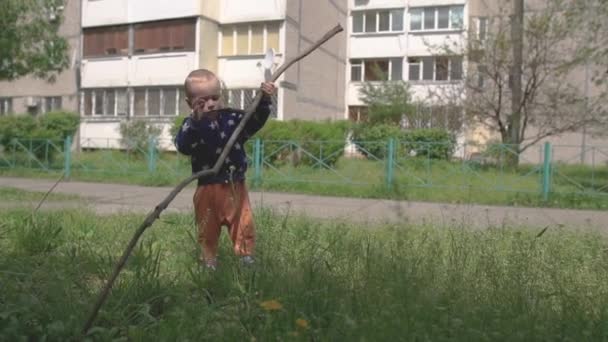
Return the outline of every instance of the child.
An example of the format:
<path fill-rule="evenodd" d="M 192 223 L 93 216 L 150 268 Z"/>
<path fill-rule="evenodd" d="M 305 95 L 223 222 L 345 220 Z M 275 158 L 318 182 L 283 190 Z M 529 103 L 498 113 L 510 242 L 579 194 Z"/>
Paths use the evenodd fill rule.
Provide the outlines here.
<path fill-rule="evenodd" d="M 222 225 L 227 225 L 235 254 L 240 256 L 243 263 L 250 264 L 254 261 L 253 257 L 255 244 L 255 229 L 245 181 L 245 174 L 247 167 L 247 159 L 244 147 L 245 141 L 260 129 L 266 122 L 270 113 L 271 95 L 277 90 L 272 82 L 264 82 L 261 87 L 263 96 L 254 114 L 247 123 L 244 130 L 233 146 L 219 172 L 216 176 L 198 180 L 198 185 L 193 198 L 196 219 L 199 231 L 198 240 L 202 248 L 201 261 L 209 268 L 214 270 L 217 265 L 217 256 L 218 242 Z M 243 111 L 224 107 L 220 96 L 221 88 L 219 79 L 210 70 L 200 69 L 191 72 L 186 79 L 185 84 L 186 100 L 192 112 L 183 122 L 175 141 L 178 151 L 186 155 L 190 155 L 193 173 L 213 167 L 235 129 L 244 115 Z"/>

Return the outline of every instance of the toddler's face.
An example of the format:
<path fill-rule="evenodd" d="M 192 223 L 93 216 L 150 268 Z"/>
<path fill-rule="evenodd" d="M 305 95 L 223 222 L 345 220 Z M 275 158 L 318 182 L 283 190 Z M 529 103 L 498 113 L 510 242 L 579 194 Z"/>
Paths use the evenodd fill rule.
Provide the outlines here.
<path fill-rule="evenodd" d="M 222 108 L 222 103 L 220 93 L 221 88 L 217 79 L 213 80 L 208 80 L 191 84 L 191 93 L 188 102 L 193 112 L 198 115 L 214 110 Z"/>

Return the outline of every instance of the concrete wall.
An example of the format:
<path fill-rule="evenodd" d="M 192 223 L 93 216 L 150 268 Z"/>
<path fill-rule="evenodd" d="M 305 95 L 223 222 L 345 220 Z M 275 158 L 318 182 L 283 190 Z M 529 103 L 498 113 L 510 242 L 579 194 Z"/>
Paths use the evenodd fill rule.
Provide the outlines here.
<path fill-rule="evenodd" d="M 82 72 L 82 88 L 111 87 L 169 85 L 183 84 L 185 78 L 191 70 L 197 67 L 199 61 L 196 52 L 177 52 L 173 53 L 153 54 L 128 57 L 118 57 L 90 59 L 83 61 Z"/>
<path fill-rule="evenodd" d="M 287 71 L 283 84 L 283 91 L 284 119 L 302 119 L 307 120 L 330 119 L 342 119 L 346 116 L 345 97 L 346 41 L 348 34 L 346 30 L 334 37 L 313 53 Z M 286 60 L 294 57 L 321 37 L 327 31 L 339 23 L 346 29 L 347 25 L 348 5 L 347 0 L 293 0 L 287 2 L 287 12 L 285 41 L 286 45 Z"/>
<path fill-rule="evenodd" d="M 253 1 L 249 0 L 220 0 L 220 22 L 225 23 L 247 22 L 258 21 L 281 20 L 285 19 L 286 7 L 286 2 L 291 2 L 295 0 L 257 0 Z"/>
<path fill-rule="evenodd" d="M 180 0 L 178 7 L 175 0 L 112 0 L 94 1 L 82 0 L 82 27 L 88 27 L 103 26 L 119 24 L 161 20 L 186 17 L 198 16 L 202 14 L 202 2 L 191 0 Z"/>

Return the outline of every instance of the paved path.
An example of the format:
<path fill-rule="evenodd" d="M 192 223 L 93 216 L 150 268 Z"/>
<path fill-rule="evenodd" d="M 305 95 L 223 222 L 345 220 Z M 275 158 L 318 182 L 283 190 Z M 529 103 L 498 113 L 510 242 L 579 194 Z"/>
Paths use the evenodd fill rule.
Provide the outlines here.
<path fill-rule="evenodd" d="M 376 222 L 428 223 L 475 228 L 485 228 L 489 226 L 525 226 L 537 228 L 563 226 L 569 228 L 590 228 L 608 231 L 608 211 L 597 211 L 493 206 L 479 205 L 465 205 L 371 199 L 344 198 L 265 192 L 252 192 L 250 196 L 254 207 L 262 205 L 274 208 L 280 211 L 288 210 L 292 213 L 303 213 L 316 218 L 335 218 L 372 224 Z M 84 205 L 93 209 L 98 213 L 103 214 L 132 211 L 146 213 L 153 209 L 169 192 L 172 188 L 162 187 L 148 187 L 128 185 L 76 182 L 61 182 L 53 192 L 79 195 L 84 199 L 78 203 L 68 202 L 63 204 L 55 203 L 44 203 L 47 208 Z M 46 192 L 53 186 L 54 180 L 0 177 L 0 187 L 12 187 L 25 190 Z M 194 187 L 188 187 L 180 193 L 167 209 L 168 212 L 191 212 Z M 12 204 L 0 200 L 0 206 L 5 207 Z"/>

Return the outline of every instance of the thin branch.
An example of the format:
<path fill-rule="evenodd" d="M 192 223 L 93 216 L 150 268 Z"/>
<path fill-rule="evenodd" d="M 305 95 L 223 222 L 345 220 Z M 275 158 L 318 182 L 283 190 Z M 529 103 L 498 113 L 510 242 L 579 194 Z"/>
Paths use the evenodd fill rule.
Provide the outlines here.
<path fill-rule="evenodd" d="M 162 211 L 166 209 L 179 192 L 185 188 L 190 183 L 196 179 L 208 177 L 218 173 L 232 147 L 240 135 L 249 119 L 252 117 L 263 95 L 260 90 L 249 106 L 243 118 L 237 127 L 221 153 L 215 165 L 212 169 L 199 172 L 192 175 L 177 185 L 161 203 L 156 206 L 154 210 L 149 213 L 143 222 L 136 231 L 114 269 L 110 277 L 99 294 L 96 302 L 82 329 L 82 334 L 85 336 L 93 324 L 101 307 L 105 301 L 116 279 L 123 268 L 142 234 L 149 227 L 159 218 Z M 276 71 L 272 75 L 271 80 L 276 81 L 285 70 L 298 61 L 305 57 L 335 35 L 344 29 L 338 24 L 314 44 L 297 56 L 284 64 Z"/>
<path fill-rule="evenodd" d="M 58 185 L 64 178 L 65 176 L 65 171 L 61 176 L 55 183 L 45 194 L 41 200 L 39 202 L 37 206 L 32 213 L 32 216 L 34 216 L 45 201 L 47 198 Z"/>

